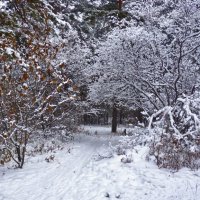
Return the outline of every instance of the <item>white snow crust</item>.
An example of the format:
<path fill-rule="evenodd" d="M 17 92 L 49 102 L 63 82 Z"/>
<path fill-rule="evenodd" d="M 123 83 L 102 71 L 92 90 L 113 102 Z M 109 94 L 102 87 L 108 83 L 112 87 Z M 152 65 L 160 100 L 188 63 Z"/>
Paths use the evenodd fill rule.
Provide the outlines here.
<path fill-rule="evenodd" d="M 188 169 L 183 169 L 178 172 L 173 173 L 165 169 L 160 169 L 152 162 L 145 160 L 148 151 L 147 147 L 138 145 L 133 150 L 128 150 L 127 154 L 131 155 L 133 162 L 129 163 L 120 162 L 124 155 L 118 155 L 112 152 L 111 144 L 116 145 L 118 140 L 122 137 L 111 135 L 108 127 L 87 127 L 88 134 L 76 136 L 74 142 L 69 144 L 62 150 L 43 155 L 38 155 L 34 157 L 29 157 L 23 169 L 17 169 L 0 167 L 0 200 L 104 200 L 108 199 L 137 200 L 200 200 L 200 171 L 191 171 Z M 55 157 L 54 161 L 48 163 L 44 159 L 52 153 Z"/>

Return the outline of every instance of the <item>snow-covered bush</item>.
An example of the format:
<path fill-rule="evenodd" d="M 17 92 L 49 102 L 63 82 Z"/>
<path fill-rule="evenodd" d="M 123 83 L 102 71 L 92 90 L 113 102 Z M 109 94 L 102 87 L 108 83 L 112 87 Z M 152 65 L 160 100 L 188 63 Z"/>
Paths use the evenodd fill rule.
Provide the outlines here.
<path fill-rule="evenodd" d="M 54 155 L 51 155 L 47 157 L 46 156 L 45 161 L 49 163 L 49 162 L 53 162 L 55 157 Z"/>
<path fill-rule="evenodd" d="M 52 13 L 47 7 L 45 1 L 9 1 L 5 0 L 5 9 L 0 9 L 1 26 L 0 35 L 0 108 L 1 112 L 0 119 L 0 161 L 2 158 L 3 162 L 9 159 L 4 159 L 7 153 L 16 163 L 19 168 L 23 167 L 26 150 L 29 139 L 37 134 L 39 130 L 60 129 L 64 129 L 68 131 L 72 131 L 72 126 L 76 126 L 75 109 L 74 103 L 78 98 L 78 86 L 74 84 L 70 75 L 70 71 L 63 60 L 58 57 L 60 50 L 65 46 L 66 42 L 59 37 L 55 23 L 56 17 L 52 17 Z"/>
<path fill-rule="evenodd" d="M 150 131 L 154 136 L 153 142 L 151 143 L 150 150 L 150 155 L 154 156 L 159 167 L 170 168 L 177 170 L 183 167 L 188 167 L 192 169 L 198 169 L 200 166 L 200 103 L 200 99 L 197 94 L 195 95 L 189 96 L 178 99 L 176 105 L 164 107 L 164 108 L 151 116 L 149 125 Z"/>
<path fill-rule="evenodd" d="M 110 147 L 112 149 L 113 153 L 118 155 L 119 156 L 130 156 L 127 154 L 131 152 L 130 151 L 134 150 L 135 147 L 139 145 L 146 145 L 147 141 L 148 136 L 149 138 L 148 132 L 146 129 L 138 127 L 133 128 L 128 128 L 127 131 L 127 135 L 125 136 L 120 136 L 120 138 L 117 144 L 113 145 L 112 143 Z M 131 158 L 132 159 L 127 159 L 129 160 L 133 159 Z"/>
<path fill-rule="evenodd" d="M 133 162 L 132 155 L 131 153 L 130 155 L 126 155 L 126 156 L 121 158 L 121 162 L 124 163 L 124 164 Z"/>
<path fill-rule="evenodd" d="M 4 165 L 6 163 L 11 161 L 11 158 L 12 160 L 10 153 L 9 155 L 9 151 L 8 151 L 4 148 L 0 148 L 0 165 Z"/>
<path fill-rule="evenodd" d="M 26 155 L 30 156 L 34 156 L 38 154 L 41 154 L 54 153 L 59 150 L 63 150 L 65 148 L 66 144 L 67 143 L 74 139 L 74 138 L 73 134 L 65 130 L 59 130 L 51 129 L 53 130 L 43 131 L 39 131 L 33 136 L 29 139 L 29 144 L 27 145 L 26 154 Z"/>
<path fill-rule="evenodd" d="M 133 142 L 132 137 L 126 136 L 121 136 L 121 139 L 120 139 L 118 144 L 116 146 L 112 147 L 113 151 L 118 155 L 126 155 L 127 148 L 128 149 L 134 149 L 132 148 L 136 145 L 134 145 L 134 140 Z"/>

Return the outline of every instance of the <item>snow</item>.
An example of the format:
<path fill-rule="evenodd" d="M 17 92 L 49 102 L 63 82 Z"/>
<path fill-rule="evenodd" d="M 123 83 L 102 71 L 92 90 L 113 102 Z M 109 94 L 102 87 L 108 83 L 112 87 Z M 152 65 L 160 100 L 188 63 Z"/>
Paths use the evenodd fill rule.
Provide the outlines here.
<path fill-rule="evenodd" d="M 2 8 L 6 7 L 6 2 L 0 2 L 0 9 L 4 9 Z"/>
<path fill-rule="evenodd" d="M 126 155 L 134 160 L 130 163 L 124 163 L 120 161 L 125 155 L 117 155 L 113 150 L 120 139 L 126 139 L 129 137 L 115 136 L 110 133 L 109 127 L 86 126 L 87 134 L 76 135 L 74 141 L 66 144 L 65 148 L 62 150 L 42 155 L 38 155 L 34 157 L 29 157 L 23 169 L 17 169 L 0 167 L 0 200 L 53 200 L 102 200 L 107 199 L 140 200 L 176 200 L 198 200 L 200 196 L 200 171 L 191 171 L 188 169 L 183 169 L 178 172 L 173 173 L 165 169 L 160 169 L 151 161 L 146 161 L 146 155 L 148 151 L 147 147 L 138 145 L 132 149 L 126 150 Z M 54 160 L 47 162 L 44 159 L 52 155 L 54 156 Z"/>
<path fill-rule="evenodd" d="M 10 55 L 14 52 L 14 50 L 8 47 L 6 49 L 6 53 Z"/>

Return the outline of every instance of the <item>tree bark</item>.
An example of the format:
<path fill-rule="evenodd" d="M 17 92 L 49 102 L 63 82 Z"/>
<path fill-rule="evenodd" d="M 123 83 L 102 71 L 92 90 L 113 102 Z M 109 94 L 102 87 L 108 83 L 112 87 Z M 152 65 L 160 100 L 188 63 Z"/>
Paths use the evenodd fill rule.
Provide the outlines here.
<path fill-rule="evenodd" d="M 119 116 L 119 124 L 122 124 L 123 122 L 123 113 L 122 109 L 120 109 Z"/>
<path fill-rule="evenodd" d="M 118 4 L 118 8 L 120 12 L 122 10 L 122 6 L 123 0 L 118 0 L 117 2 Z"/>
<path fill-rule="evenodd" d="M 117 119 L 118 111 L 115 104 L 113 106 L 112 119 L 112 132 L 115 133 L 117 132 Z"/>

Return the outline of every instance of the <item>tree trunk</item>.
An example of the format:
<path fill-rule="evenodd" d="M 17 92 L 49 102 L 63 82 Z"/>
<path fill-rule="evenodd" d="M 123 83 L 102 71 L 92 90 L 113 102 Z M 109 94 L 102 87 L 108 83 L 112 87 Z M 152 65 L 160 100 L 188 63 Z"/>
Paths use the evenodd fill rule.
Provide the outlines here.
<path fill-rule="evenodd" d="M 117 1 L 118 3 L 118 8 L 120 12 L 122 10 L 122 6 L 123 0 L 119 0 Z"/>
<path fill-rule="evenodd" d="M 123 122 L 123 113 L 122 109 L 120 109 L 119 116 L 119 124 L 122 124 Z"/>
<path fill-rule="evenodd" d="M 19 164 L 20 163 L 22 159 L 21 157 L 21 153 L 20 146 L 17 145 L 16 147 L 16 151 Z"/>
<path fill-rule="evenodd" d="M 112 119 L 112 132 L 115 133 L 117 132 L 117 117 L 118 113 L 115 103 L 113 106 Z"/>

